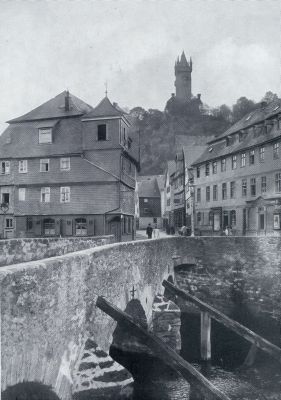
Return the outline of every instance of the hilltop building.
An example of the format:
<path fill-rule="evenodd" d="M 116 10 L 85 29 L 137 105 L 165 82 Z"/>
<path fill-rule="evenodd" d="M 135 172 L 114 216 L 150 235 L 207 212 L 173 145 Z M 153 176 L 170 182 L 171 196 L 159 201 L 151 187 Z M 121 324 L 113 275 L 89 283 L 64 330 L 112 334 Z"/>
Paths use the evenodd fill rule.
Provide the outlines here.
<path fill-rule="evenodd" d="M 188 63 L 184 52 L 184 50 L 179 60 L 179 56 L 175 63 L 175 78 L 176 76 L 175 83 L 176 93 L 175 95 L 177 100 L 184 102 L 190 101 L 192 97 L 191 85 L 192 81 L 191 82 L 192 64 L 192 58 Z"/>
<path fill-rule="evenodd" d="M 0 189 L 2 214 L 0 218 L 0 237 L 80 236 L 114 234 L 117 240 L 132 238 L 134 230 L 135 187 L 136 171 L 139 166 L 137 143 L 132 137 L 130 122 L 126 114 L 106 97 L 94 108 L 73 95 L 65 91 L 21 117 L 8 121 L 9 125 L 0 138 Z"/>
<path fill-rule="evenodd" d="M 202 155 L 193 163 L 194 173 L 195 205 L 196 226 L 202 233 L 215 234 L 221 234 L 226 226 L 231 226 L 233 234 L 244 235 L 281 235 L 281 229 L 281 100 L 279 99 L 269 104 L 261 103 L 259 108 L 246 115 L 222 134 L 208 143 L 208 147 Z"/>

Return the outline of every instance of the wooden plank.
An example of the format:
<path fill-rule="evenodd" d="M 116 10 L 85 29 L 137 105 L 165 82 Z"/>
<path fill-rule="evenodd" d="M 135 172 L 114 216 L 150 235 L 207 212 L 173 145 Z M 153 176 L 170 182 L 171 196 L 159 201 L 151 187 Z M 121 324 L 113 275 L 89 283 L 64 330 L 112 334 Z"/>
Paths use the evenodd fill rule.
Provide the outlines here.
<path fill-rule="evenodd" d="M 267 340 L 252 331 L 246 327 L 217 310 L 213 307 L 204 302 L 198 298 L 178 288 L 169 282 L 164 280 L 162 284 L 170 293 L 196 305 L 202 311 L 208 312 L 212 318 L 213 318 L 217 321 L 233 331 L 260 349 L 273 357 L 273 358 L 281 363 L 281 349 Z"/>
<path fill-rule="evenodd" d="M 110 303 L 102 297 L 98 297 L 96 304 L 100 309 L 110 316 L 116 321 L 127 329 L 131 329 L 137 336 L 144 339 L 146 344 L 154 353 L 160 359 L 167 364 L 177 372 L 200 392 L 202 395 L 211 400 L 215 399 L 230 400 L 230 398 L 219 390 L 210 382 L 197 370 L 180 356 L 159 338 L 145 329 L 130 316 Z"/>
<path fill-rule="evenodd" d="M 201 311 L 201 348 L 200 346 L 201 352 L 201 359 L 204 361 L 210 361 L 211 359 L 211 319 L 209 313 L 204 311 Z"/>

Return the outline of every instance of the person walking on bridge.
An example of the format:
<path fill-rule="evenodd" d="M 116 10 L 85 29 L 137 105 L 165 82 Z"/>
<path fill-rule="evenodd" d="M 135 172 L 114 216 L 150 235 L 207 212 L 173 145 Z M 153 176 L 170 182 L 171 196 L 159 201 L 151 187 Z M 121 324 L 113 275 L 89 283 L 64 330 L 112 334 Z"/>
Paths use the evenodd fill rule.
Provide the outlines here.
<path fill-rule="evenodd" d="M 153 228 L 152 228 L 150 223 L 149 223 L 146 230 L 146 233 L 148 237 L 148 239 L 151 239 L 152 237 Z"/>

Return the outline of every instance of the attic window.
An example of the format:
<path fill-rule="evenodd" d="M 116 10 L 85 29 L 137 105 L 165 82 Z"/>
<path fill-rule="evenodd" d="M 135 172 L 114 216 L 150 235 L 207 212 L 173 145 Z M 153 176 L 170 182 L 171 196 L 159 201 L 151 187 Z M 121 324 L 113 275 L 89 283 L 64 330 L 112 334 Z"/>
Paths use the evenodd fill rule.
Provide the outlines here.
<path fill-rule="evenodd" d="M 39 144 L 43 144 L 52 143 L 52 128 L 39 128 Z"/>
<path fill-rule="evenodd" d="M 211 147 L 207 150 L 210 152 L 214 151 L 213 150 L 213 147 Z"/>
<path fill-rule="evenodd" d="M 251 116 L 252 118 L 252 113 L 248 115 L 246 119 L 246 121 L 250 120 Z"/>

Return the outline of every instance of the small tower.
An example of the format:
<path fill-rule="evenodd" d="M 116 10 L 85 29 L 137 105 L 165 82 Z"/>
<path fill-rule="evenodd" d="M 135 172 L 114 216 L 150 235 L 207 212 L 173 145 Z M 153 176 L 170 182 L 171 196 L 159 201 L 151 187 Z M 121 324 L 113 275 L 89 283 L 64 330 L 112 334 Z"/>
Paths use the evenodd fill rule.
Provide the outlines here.
<path fill-rule="evenodd" d="M 178 56 L 178 58 L 175 64 L 175 73 L 176 81 L 175 79 L 176 94 L 176 98 L 181 101 L 184 102 L 190 101 L 192 96 L 191 89 L 191 80 L 192 66 L 192 62 L 191 57 L 189 63 L 187 62 L 186 57 L 184 52 L 183 51 L 180 60 Z"/>

